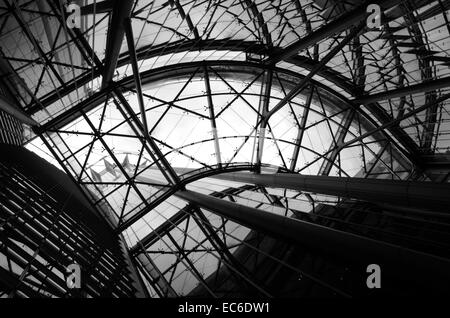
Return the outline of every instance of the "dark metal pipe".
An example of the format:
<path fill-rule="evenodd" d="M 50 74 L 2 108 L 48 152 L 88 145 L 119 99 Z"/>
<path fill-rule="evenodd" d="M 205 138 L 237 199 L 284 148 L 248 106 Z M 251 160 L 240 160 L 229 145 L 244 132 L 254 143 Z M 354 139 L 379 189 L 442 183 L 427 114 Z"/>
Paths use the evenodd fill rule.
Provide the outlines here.
<path fill-rule="evenodd" d="M 385 100 L 392 99 L 405 96 L 419 93 L 423 93 L 433 91 L 439 89 L 444 89 L 450 87 L 450 77 L 445 77 L 443 78 L 437 79 L 409 86 L 386 91 L 384 92 L 371 95 L 364 95 L 359 97 L 352 100 L 355 104 L 367 104 Z"/>
<path fill-rule="evenodd" d="M 189 202 L 194 203 L 216 214 L 230 219 L 242 225 L 261 232 L 296 243 L 316 251 L 365 266 L 372 264 L 380 265 L 384 273 L 391 277 L 396 277 L 401 280 L 412 280 L 426 286 L 432 286 L 437 289 L 448 289 L 450 278 L 450 261 L 446 259 L 406 248 L 341 231 L 319 225 L 246 206 L 199 193 L 187 190 L 175 192 L 176 196 Z"/>
<path fill-rule="evenodd" d="M 39 125 L 36 121 L 22 111 L 7 100 L 4 97 L 0 96 L 0 110 L 1 110 L 7 113 L 15 118 L 24 124 L 25 124 L 29 125 L 33 127 Z"/>
<path fill-rule="evenodd" d="M 263 186 L 276 187 L 352 198 L 373 202 L 388 203 L 396 206 L 422 208 L 434 210 L 449 213 L 450 199 L 450 184 L 446 183 L 421 182 L 413 181 L 372 179 L 306 175 L 282 173 L 272 174 L 254 174 L 239 172 L 233 172 L 214 176 L 214 178 L 239 182 L 249 183 Z"/>
<path fill-rule="evenodd" d="M 137 95 L 138 102 L 141 115 L 144 134 L 147 135 L 148 133 L 148 127 L 142 91 L 142 87 L 138 64 L 136 56 L 136 52 L 134 42 L 134 38 L 133 31 L 130 18 L 125 18 L 123 23 L 124 23 L 125 32 L 128 46 L 133 73 Z"/>
<path fill-rule="evenodd" d="M 114 4 L 111 20 L 108 31 L 105 55 L 105 64 L 103 72 L 102 89 L 105 89 L 107 85 L 109 85 L 112 80 L 119 56 L 125 32 L 123 20 L 130 17 L 134 1 L 130 0 L 123 0 L 121 1 L 115 1 Z"/>
<path fill-rule="evenodd" d="M 290 45 L 277 54 L 273 54 L 268 60 L 268 64 L 273 64 L 298 54 L 298 52 L 304 50 L 317 43 L 335 34 L 339 33 L 364 20 L 367 15 L 367 4 L 365 3 L 346 13 L 329 23 L 303 37 L 298 41 Z M 402 1 L 396 0 L 378 0 L 380 1 L 373 0 L 372 3 L 380 5 L 380 6 L 383 11 L 393 7 Z"/>

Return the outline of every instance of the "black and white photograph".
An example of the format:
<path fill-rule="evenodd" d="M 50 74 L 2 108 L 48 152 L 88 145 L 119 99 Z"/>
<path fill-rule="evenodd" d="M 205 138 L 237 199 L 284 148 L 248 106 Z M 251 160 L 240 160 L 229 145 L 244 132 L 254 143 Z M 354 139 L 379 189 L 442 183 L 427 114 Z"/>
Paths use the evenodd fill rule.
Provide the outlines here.
<path fill-rule="evenodd" d="M 82 303 L 89 299 L 145 299 L 142 308 L 162 308 L 167 316 L 193 314 L 200 317 L 234 313 L 276 315 L 302 304 L 353 300 L 374 301 L 402 299 L 450 299 L 450 0 L 0 0 L 0 298 L 25 299 L 65 299 Z M 0 306 L 12 301 L 0 299 Z"/>

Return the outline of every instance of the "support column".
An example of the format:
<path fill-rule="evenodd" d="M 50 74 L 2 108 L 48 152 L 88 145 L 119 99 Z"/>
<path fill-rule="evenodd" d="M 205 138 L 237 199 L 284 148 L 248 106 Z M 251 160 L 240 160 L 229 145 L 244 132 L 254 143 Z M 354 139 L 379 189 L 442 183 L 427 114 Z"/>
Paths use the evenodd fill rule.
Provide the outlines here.
<path fill-rule="evenodd" d="M 10 102 L 0 95 L 0 110 L 10 115 L 21 122 L 21 123 L 29 125 L 33 127 L 35 126 L 39 126 L 39 124 L 33 119 Z"/>
<path fill-rule="evenodd" d="M 285 173 L 269 174 L 253 174 L 241 172 L 233 172 L 214 176 L 213 177 L 219 179 L 247 183 L 264 186 L 290 189 L 351 198 L 368 201 L 376 203 L 388 203 L 396 206 L 422 208 L 430 210 L 436 210 L 449 213 L 448 208 L 450 205 L 450 184 L 442 183 L 390 180 L 372 179 L 306 175 Z"/>
<path fill-rule="evenodd" d="M 425 286 L 431 286 L 435 289 L 448 289 L 448 281 L 450 281 L 450 261 L 446 259 L 394 245 L 337 230 L 319 225 L 246 206 L 192 191 L 179 191 L 174 195 L 189 202 L 194 203 L 216 214 L 230 219 L 242 225 L 278 238 L 282 238 L 310 249 L 343 260 L 366 266 L 370 264 L 376 264 L 380 265 L 384 274 L 391 277 L 395 277 L 401 280 L 413 280 Z"/>
<path fill-rule="evenodd" d="M 222 168 L 222 163 L 221 154 L 217 129 L 216 121 L 216 117 L 214 109 L 214 104 L 212 98 L 212 94 L 210 84 L 209 72 L 207 67 L 205 64 L 203 67 L 205 87 L 206 91 L 206 95 L 208 103 L 209 114 L 212 132 L 213 133 L 215 153 L 216 158 L 219 168 Z"/>

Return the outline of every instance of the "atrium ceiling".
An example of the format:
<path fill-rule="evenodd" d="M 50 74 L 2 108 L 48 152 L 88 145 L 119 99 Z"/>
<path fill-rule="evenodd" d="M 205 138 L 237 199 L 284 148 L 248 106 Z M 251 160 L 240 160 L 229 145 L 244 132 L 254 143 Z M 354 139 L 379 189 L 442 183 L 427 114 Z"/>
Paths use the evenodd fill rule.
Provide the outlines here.
<path fill-rule="evenodd" d="M 81 28 L 69 28 L 67 4 L 58 0 L 20 1 L 0 0 L 0 71 L 5 90 L 16 104 L 16 117 L 25 123 L 26 146 L 64 171 L 78 184 L 95 207 L 125 239 L 146 277 L 153 276 L 156 267 L 172 287 L 161 287 L 167 295 L 188 293 L 220 267 L 224 252 L 217 246 L 223 243 L 232 254 L 251 232 L 248 228 L 194 206 L 174 194 L 179 190 L 188 189 L 283 215 L 293 215 L 296 210 L 311 211 L 320 203 L 335 204 L 340 198 L 288 190 L 246 186 L 242 183 L 214 178 L 215 174 L 228 171 L 287 172 L 311 175 L 447 182 L 450 160 L 450 1 L 373 0 L 384 12 L 380 28 L 368 28 L 365 23 L 367 3 L 356 0 L 339 1 L 331 0 L 167 0 L 75 1 L 81 8 Z M 207 233 L 212 229 L 222 237 L 213 239 Z"/>

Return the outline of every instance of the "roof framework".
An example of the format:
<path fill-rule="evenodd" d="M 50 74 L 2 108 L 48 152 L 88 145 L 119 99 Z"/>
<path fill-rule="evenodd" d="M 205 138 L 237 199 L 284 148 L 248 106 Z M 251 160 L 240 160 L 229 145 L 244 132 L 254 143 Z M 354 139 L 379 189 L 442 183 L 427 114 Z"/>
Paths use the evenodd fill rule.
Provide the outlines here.
<path fill-rule="evenodd" d="M 366 8 L 357 1 L 253 1 L 247 0 L 193 1 L 82 1 L 82 29 L 69 29 L 66 24 L 66 6 L 59 0 L 27 1 L 1 0 L 0 5 L 0 31 L 1 37 L 0 72 L 18 113 L 17 119 L 29 125 L 28 136 L 30 144 L 43 142 L 51 156 L 83 190 L 99 212 L 107 215 L 118 232 L 126 236 L 139 268 L 154 293 L 164 296 L 187 293 L 197 283 L 208 289 L 207 276 L 224 264 L 248 286 L 267 296 L 267 291 L 243 273 L 232 252 L 249 241 L 249 230 L 171 195 L 190 186 L 207 193 L 208 177 L 227 171 L 276 171 L 366 178 L 446 180 L 449 175 L 435 175 L 432 169 L 437 157 L 445 159 L 449 149 L 450 33 L 448 1 L 377 1 L 385 12 L 381 29 L 370 30 L 365 27 Z M 319 203 L 326 204 L 328 198 L 302 193 L 292 195 L 271 193 L 263 187 L 245 188 L 223 184 L 209 180 L 218 189 L 211 194 L 235 202 L 244 191 L 255 200 L 255 207 L 272 206 L 291 214 L 298 212 L 285 204 L 290 200 L 299 200 L 313 209 Z M 155 270 L 166 279 L 156 282 Z M 171 255 L 165 263 L 154 260 L 160 258 Z M 206 263 L 210 270 L 199 270 Z"/>

